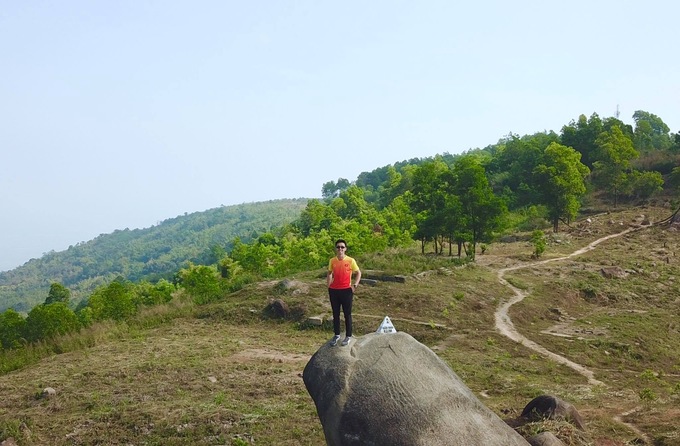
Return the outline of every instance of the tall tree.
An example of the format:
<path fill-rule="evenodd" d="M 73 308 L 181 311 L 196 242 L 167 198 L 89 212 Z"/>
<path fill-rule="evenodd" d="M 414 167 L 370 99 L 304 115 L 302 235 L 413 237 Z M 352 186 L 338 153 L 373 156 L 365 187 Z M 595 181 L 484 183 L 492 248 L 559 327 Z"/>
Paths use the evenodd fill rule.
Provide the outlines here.
<path fill-rule="evenodd" d="M 502 200 L 494 195 L 486 176 L 485 170 L 475 156 L 468 155 L 457 160 L 453 167 L 453 171 L 455 178 L 455 185 L 453 189 L 460 200 L 461 217 L 460 222 L 470 238 L 471 249 L 467 254 L 474 260 L 477 242 L 491 240 L 495 232 L 503 228 L 507 211 L 505 204 Z"/>
<path fill-rule="evenodd" d="M 387 207 L 395 198 L 404 194 L 412 186 L 412 173 L 416 166 L 405 166 L 400 173 L 394 166 L 389 166 L 387 170 L 387 178 L 385 182 L 381 184 L 378 190 L 379 194 L 378 205 L 380 210 Z"/>
<path fill-rule="evenodd" d="M 488 167 L 494 178 L 494 186 L 498 191 L 504 190 L 511 200 L 510 204 L 513 208 L 526 206 L 536 201 L 540 191 L 535 188 L 534 170 L 541 161 L 545 148 L 551 143 L 559 140 L 558 135 L 553 132 L 543 132 L 521 137 L 514 135 L 510 135 L 499 149 Z"/>
<path fill-rule="evenodd" d="M 457 257 L 461 256 L 463 245 L 465 241 L 472 238 L 468 228 L 465 226 L 465 216 L 463 212 L 461 200 L 455 193 L 455 180 L 451 182 L 451 188 L 452 192 L 446 196 L 444 222 L 444 230 L 449 243 L 449 256 L 452 256 L 452 247 L 454 243 L 457 245 Z"/>
<path fill-rule="evenodd" d="M 602 119 L 595 112 L 588 119 L 584 114 L 580 115 L 577 121 L 572 121 L 567 125 L 562 127 L 561 138 L 561 143 L 566 146 L 571 147 L 582 154 L 581 162 L 592 169 L 594 163 L 597 159 L 597 155 L 598 147 L 596 143 L 597 138 L 605 129 Z"/>
<path fill-rule="evenodd" d="M 674 152 L 675 153 L 680 153 L 680 132 L 672 134 L 672 147 L 671 145 L 670 151 Z"/>
<path fill-rule="evenodd" d="M 619 128 L 622 132 L 625 135 L 631 139 L 634 139 L 634 131 L 633 126 L 625 123 L 619 119 L 615 117 L 607 117 L 602 120 L 603 127 L 603 131 L 610 131 L 615 126 Z"/>
<path fill-rule="evenodd" d="M 322 187 L 322 198 L 333 198 L 338 196 L 341 192 L 349 187 L 350 183 L 347 179 L 339 178 L 337 182 L 331 181 L 324 183 Z"/>
<path fill-rule="evenodd" d="M 409 205 L 416 216 L 417 231 L 414 235 L 421 241 L 421 249 L 424 250 L 425 241 L 432 240 L 435 246 L 435 252 L 439 252 L 438 242 L 439 236 L 443 234 L 446 211 L 445 207 L 447 191 L 444 176 L 449 170 L 448 165 L 438 157 L 433 160 L 424 163 L 414 170 L 412 188 L 408 196 Z"/>
<path fill-rule="evenodd" d="M 552 143 L 545 150 L 542 163 L 536 167 L 535 172 L 537 183 L 541 192 L 541 201 L 548 210 L 548 216 L 553 226 L 553 231 L 558 232 L 559 220 L 571 221 L 576 216 L 580 206 L 580 197 L 586 193 L 585 179 L 590 172 L 588 168 L 580 162 L 581 154 L 572 148 L 556 143 Z"/>
<path fill-rule="evenodd" d="M 673 143 L 669 133 L 670 129 L 662 120 L 660 117 L 646 111 L 638 110 L 632 115 L 635 122 L 634 139 L 634 145 L 636 149 L 641 152 L 652 150 L 667 150 L 671 148 Z"/>
<path fill-rule="evenodd" d="M 680 165 L 672 170 L 669 180 L 670 185 L 676 189 L 676 190 L 680 191 Z"/>
<path fill-rule="evenodd" d="M 294 225 L 304 236 L 308 236 L 313 232 L 317 232 L 321 230 L 329 230 L 333 224 L 338 222 L 340 218 L 330 206 L 318 200 L 313 200 L 309 200 L 306 207 Z"/>
<path fill-rule="evenodd" d="M 60 302 L 68 304 L 70 300 L 71 296 L 70 290 L 63 285 L 57 282 L 51 284 L 48 294 L 48 296 L 44 302 L 46 305 L 51 303 Z"/>
<path fill-rule="evenodd" d="M 593 174 L 595 182 L 601 187 L 613 195 L 615 204 L 618 205 L 618 199 L 621 192 L 625 187 L 628 180 L 628 174 L 631 169 L 631 161 L 639 156 L 638 152 L 634 149 L 632 140 L 622 132 L 618 126 L 613 126 L 610 131 L 606 131 L 600 134 L 596 141 L 598 148 L 598 159 L 594 164 Z"/>
<path fill-rule="evenodd" d="M 343 201 L 343 205 L 337 208 L 336 211 L 339 216 L 344 219 L 370 219 L 369 214 L 375 214 L 374 209 L 368 204 L 364 198 L 363 190 L 355 185 L 354 184 L 341 192 L 338 198 L 330 205 L 334 208 L 337 204 L 336 200 L 340 199 Z"/>
<path fill-rule="evenodd" d="M 381 211 L 382 218 L 385 223 L 382 229 L 384 234 L 387 239 L 390 246 L 396 246 L 403 245 L 409 242 L 416 230 L 415 218 L 408 205 L 408 201 L 405 195 L 399 195 L 390 204 Z"/>

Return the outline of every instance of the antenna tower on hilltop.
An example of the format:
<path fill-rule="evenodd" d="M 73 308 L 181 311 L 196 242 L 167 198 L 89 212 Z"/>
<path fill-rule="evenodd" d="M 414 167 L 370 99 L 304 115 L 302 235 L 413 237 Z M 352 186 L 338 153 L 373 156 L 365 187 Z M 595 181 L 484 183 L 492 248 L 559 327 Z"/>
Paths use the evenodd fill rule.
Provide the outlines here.
<path fill-rule="evenodd" d="M 619 105 L 617 103 L 615 116 L 618 120 L 619 119 L 620 113 L 619 109 Z"/>

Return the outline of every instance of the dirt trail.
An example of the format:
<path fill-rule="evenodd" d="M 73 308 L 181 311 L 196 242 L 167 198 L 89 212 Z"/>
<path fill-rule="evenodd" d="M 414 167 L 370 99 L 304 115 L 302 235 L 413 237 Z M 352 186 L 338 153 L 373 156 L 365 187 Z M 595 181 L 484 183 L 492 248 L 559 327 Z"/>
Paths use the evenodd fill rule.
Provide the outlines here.
<path fill-rule="evenodd" d="M 505 273 L 515 270 L 537 266 L 549 263 L 568 259 L 585 253 L 592 250 L 601 243 L 612 238 L 619 237 L 634 231 L 648 227 L 631 227 L 619 233 L 609 235 L 594 241 L 585 247 L 575 251 L 566 256 L 528 263 L 500 269 L 497 274 L 500 283 L 511 289 L 514 293 L 514 297 L 500 305 L 496 311 L 495 316 L 495 324 L 496 328 L 500 333 L 514 341 L 519 343 L 561 364 L 568 366 L 588 379 L 588 383 L 592 385 L 604 385 L 602 382 L 594 378 L 594 374 L 591 370 L 564 357 L 548 350 L 540 345 L 526 338 L 517 331 L 508 314 L 510 307 L 524 299 L 528 293 L 521 290 L 509 283 L 504 277 Z"/>
<path fill-rule="evenodd" d="M 498 271 L 498 277 L 500 282 L 511 289 L 515 293 L 514 297 L 500 306 L 495 313 L 495 324 L 498 331 L 503 335 L 545 356 L 554 361 L 567 366 L 576 371 L 587 378 L 590 385 L 604 385 L 602 382 L 594 378 L 594 373 L 590 370 L 562 356 L 550 351 L 538 344 L 526 338 L 517 331 L 508 314 L 508 311 L 510 307 L 524 299 L 529 294 L 513 286 L 503 278 L 504 273 L 508 271 L 526 267 L 529 265 L 525 265 L 518 267 L 505 268 Z"/>
<path fill-rule="evenodd" d="M 594 373 L 587 368 L 549 350 L 523 336 L 517 331 L 508 314 L 510 307 L 524 299 L 528 294 L 509 283 L 504 277 L 505 273 L 523 268 L 527 268 L 567 259 L 580 255 L 592 250 L 599 244 L 607 240 L 624 235 L 637 230 L 648 228 L 652 226 L 630 227 L 622 232 L 603 237 L 576 251 L 566 256 L 504 268 L 499 270 L 497 274 L 498 280 L 513 291 L 514 297 L 500 305 L 495 313 L 495 327 L 503 335 L 559 363 L 569 367 L 587 378 L 589 384 L 605 386 L 604 383 L 594 378 Z M 642 431 L 632 424 L 622 421 L 624 417 L 634 412 L 639 408 L 635 408 L 614 418 L 614 420 L 626 426 L 636 433 L 645 444 L 649 444 L 649 438 Z"/>

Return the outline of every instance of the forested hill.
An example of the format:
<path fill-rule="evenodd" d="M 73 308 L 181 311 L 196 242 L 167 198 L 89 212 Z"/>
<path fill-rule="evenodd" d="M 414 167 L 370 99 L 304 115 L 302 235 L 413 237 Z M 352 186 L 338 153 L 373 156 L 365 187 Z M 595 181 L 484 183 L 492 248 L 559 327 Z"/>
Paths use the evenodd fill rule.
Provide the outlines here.
<path fill-rule="evenodd" d="M 115 231 L 57 253 L 51 252 L 12 271 L 0 274 L 0 312 L 10 308 L 23 313 L 46 301 L 52 284 L 67 288 L 70 293 L 65 299 L 72 307 L 89 297 L 92 291 L 119 278 L 132 282 L 171 279 L 189 264 L 212 266 L 221 276 L 215 288 L 238 285 L 240 280 L 264 278 L 320 267 L 329 247 L 331 234 L 342 234 L 352 244 L 355 256 L 420 241 L 422 251 L 431 242 L 440 255 L 445 245 L 474 259 L 478 244 L 488 243 L 507 230 L 542 230 L 547 222 L 554 231 L 576 219 L 584 204 L 596 197 L 614 208 L 624 203 L 645 203 L 660 197 L 667 207 L 676 207 L 680 177 L 680 133 L 672 133 L 660 117 L 640 109 L 633 114 L 635 126 L 627 125 L 616 117 L 580 116 L 557 132 L 547 131 L 522 136 L 511 134 L 490 145 L 455 155 L 446 153 L 425 159 L 412 159 L 361 173 L 354 182 L 342 178 L 322 185 L 322 200 L 283 200 L 224 207 L 170 219 L 148 229 Z M 232 244 L 237 236 L 244 243 Z"/>
<path fill-rule="evenodd" d="M 246 243 L 254 236 L 291 222 L 298 218 L 309 200 L 300 198 L 225 206 L 168 219 L 151 228 L 117 230 L 110 234 L 103 234 L 90 241 L 78 243 L 61 252 L 50 252 L 37 259 L 33 259 L 13 270 L 0 273 L 0 313 L 9 307 L 19 311 L 27 311 L 38 304 L 43 303 L 53 282 L 58 282 L 69 288 L 76 303 L 97 287 L 107 283 L 119 276 L 131 281 L 146 280 L 152 281 L 170 277 L 189 262 L 207 264 L 222 256 L 236 236 Z"/>

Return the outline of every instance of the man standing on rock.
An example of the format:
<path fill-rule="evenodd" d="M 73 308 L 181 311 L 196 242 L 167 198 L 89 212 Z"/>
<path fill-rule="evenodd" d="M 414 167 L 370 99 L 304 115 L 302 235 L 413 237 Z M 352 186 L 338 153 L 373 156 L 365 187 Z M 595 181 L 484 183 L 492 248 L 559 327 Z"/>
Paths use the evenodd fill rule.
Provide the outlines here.
<path fill-rule="evenodd" d="M 355 288 L 359 285 L 361 277 L 361 272 L 355 260 L 346 255 L 347 244 L 344 240 L 340 239 L 335 242 L 336 256 L 331 258 L 329 262 L 327 274 L 327 283 L 333 316 L 334 337 L 330 340 L 330 345 L 335 346 L 340 338 L 340 309 L 342 308 L 345 320 L 346 336 L 341 345 L 346 346 L 351 342 L 352 334 L 352 307 L 353 295 Z M 355 271 L 356 275 L 353 283 L 352 281 L 352 275 Z"/>

